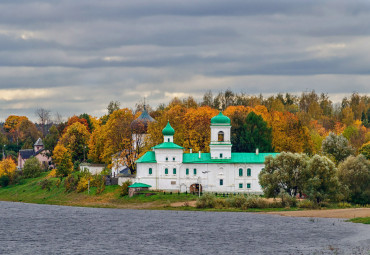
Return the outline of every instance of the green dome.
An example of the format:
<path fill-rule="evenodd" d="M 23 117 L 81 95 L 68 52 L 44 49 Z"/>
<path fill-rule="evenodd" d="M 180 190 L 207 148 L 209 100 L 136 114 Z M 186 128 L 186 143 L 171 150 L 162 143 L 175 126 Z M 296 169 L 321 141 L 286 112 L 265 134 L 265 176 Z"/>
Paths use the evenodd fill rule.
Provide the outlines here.
<path fill-rule="evenodd" d="M 222 112 L 219 113 L 219 114 L 211 119 L 211 124 L 230 124 L 230 118 L 222 114 Z"/>
<path fill-rule="evenodd" d="M 165 136 L 173 136 L 175 132 L 175 131 L 171 126 L 169 122 L 168 122 L 166 126 L 162 131 L 162 134 Z"/>

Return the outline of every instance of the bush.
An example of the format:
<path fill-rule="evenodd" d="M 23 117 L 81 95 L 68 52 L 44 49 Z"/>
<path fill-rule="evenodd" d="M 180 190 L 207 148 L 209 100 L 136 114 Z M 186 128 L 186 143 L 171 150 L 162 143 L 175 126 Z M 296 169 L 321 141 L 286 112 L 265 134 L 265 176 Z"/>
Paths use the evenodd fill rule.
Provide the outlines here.
<path fill-rule="evenodd" d="M 247 202 L 247 198 L 243 195 L 236 195 L 238 196 L 233 196 L 229 198 L 226 199 L 226 204 L 230 207 L 241 208 L 245 207 Z"/>
<path fill-rule="evenodd" d="M 222 198 L 217 198 L 216 196 L 215 203 L 215 208 L 223 208 L 227 207 L 227 205 L 226 200 Z"/>
<path fill-rule="evenodd" d="M 123 183 L 122 184 L 120 192 L 120 196 L 127 196 L 129 193 L 129 186 L 132 185 L 132 184 L 131 180 L 128 180 Z"/>
<path fill-rule="evenodd" d="M 93 175 L 90 183 L 91 185 L 92 186 L 97 188 L 96 193 L 97 195 L 102 193 L 105 189 L 105 176 L 97 175 Z"/>
<path fill-rule="evenodd" d="M 340 204 L 339 202 L 337 206 L 340 208 L 350 208 L 353 206 L 349 203 L 345 202 L 341 202 Z"/>
<path fill-rule="evenodd" d="M 61 184 L 61 180 L 59 179 L 58 179 L 55 184 L 58 189 L 60 185 Z"/>
<path fill-rule="evenodd" d="M 77 187 L 78 183 L 78 179 L 75 176 L 70 174 L 71 175 L 68 175 L 64 181 L 64 186 L 66 190 L 66 192 L 68 192 L 75 191 Z"/>
<path fill-rule="evenodd" d="M 267 208 L 269 203 L 262 198 L 256 195 L 249 195 L 246 197 L 247 199 L 246 203 L 243 209 L 252 208 Z"/>
<path fill-rule="evenodd" d="M 297 199 L 295 197 L 291 197 L 288 193 L 284 192 L 281 192 L 279 195 L 279 196 L 281 199 L 281 206 L 284 207 L 296 207 L 297 205 Z"/>
<path fill-rule="evenodd" d="M 213 194 L 209 193 L 205 193 L 204 195 L 197 199 L 196 206 L 198 208 L 214 208 L 216 203 L 216 198 Z"/>
<path fill-rule="evenodd" d="M 315 208 L 316 206 L 314 202 L 307 199 L 303 200 L 302 200 L 297 203 L 297 207 L 300 208 Z"/>
<path fill-rule="evenodd" d="M 9 185 L 10 180 L 9 176 L 5 175 L 4 175 L 0 177 L 0 185 L 1 187 L 5 187 Z"/>
<path fill-rule="evenodd" d="M 40 176 L 40 175 L 42 171 L 41 165 L 38 159 L 34 157 L 31 157 L 25 162 L 23 170 L 23 174 L 25 178 L 34 178 Z"/>
<path fill-rule="evenodd" d="M 76 190 L 78 191 L 76 192 L 82 192 L 88 189 L 90 177 L 81 177 L 79 180 Z"/>
<path fill-rule="evenodd" d="M 56 173 L 57 170 L 56 169 L 52 169 L 47 176 L 48 178 L 52 178 L 57 177 L 57 171 Z"/>
<path fill-rule="evenodd" d="M 40 185 L 42 189 L 47 189 L 49 192 L 51 189 L 52 183 L 53 182 L 47 179 L 43 179 L 43 180 L 39 182 L 39 186 Z"/>

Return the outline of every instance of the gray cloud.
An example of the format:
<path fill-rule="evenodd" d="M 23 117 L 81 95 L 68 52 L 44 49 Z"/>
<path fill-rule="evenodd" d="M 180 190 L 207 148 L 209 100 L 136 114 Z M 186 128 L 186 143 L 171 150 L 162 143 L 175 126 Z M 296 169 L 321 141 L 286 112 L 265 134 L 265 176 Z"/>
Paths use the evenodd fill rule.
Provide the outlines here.
<path fill-rule="evenodd" d="M 58 1 L 15 1 L 5 0 L 0 3 L 0 91 L 0 122 L 10 114 L 22 114 L 34 118 L 34 108 L 43 107 L 60 112 L 66 116 L 86 112 L 99 116 L 104 114 L 106 106 L 110 100 L 120 100 L 123 106 L 132 107 L 145 95 L 153 106 L 170 101 L 171 96 L 182 96 L 191 95 L 199 99 L 206 90 L 211 89 L 215 92 L 229 88 L 237 92 L 241 91 L 252 94 L 286 92 L 299 93 L 308 89 L 330 93 L 334 97 L 355 91 L 369 95 L 370 51 L 368 46 L 370 42 L 370 3 L 366 1 L 351 2 L 347 1 L 250 1 L 238 0 L 234 1 L 208 0 L 174 1 L 170 0 L 154 1 L 108 1 L 88 0 L 74 1 L 70 0 Z"/>

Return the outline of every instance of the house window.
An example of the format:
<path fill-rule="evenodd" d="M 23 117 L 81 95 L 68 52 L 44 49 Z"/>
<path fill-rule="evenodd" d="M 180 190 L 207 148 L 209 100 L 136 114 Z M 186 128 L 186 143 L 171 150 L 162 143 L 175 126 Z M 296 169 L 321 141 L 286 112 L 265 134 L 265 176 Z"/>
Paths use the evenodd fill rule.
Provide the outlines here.
<path fill-rule="evenodd" d="M 176 175 L 176 168 L 173 168 L 173 174 Z"/>
<path fill-rule="evenodd" d="M 219 184 L 220 182 L 220 186 L 223 186 L 223 179 L 220 179 Z"/>
<path fill-rule="evenodd" d="M 170 138 L 168 138 L 168 142 L 170 142 Z"/>
<path fill-rule="evenodd" d="M 193 172 L 195 176 L 197 173 L 197 169 L 194 168 Z"/>
<path fill-rule="evenodd" d="M 239 176 L 243 176 L 243 169 L 240 168 L 239 171 Z"/>
<path fill-rule="evenodd" d="M 168 168 L 165 168 L 165 173 L 167 176 L 168 172 Z"/>
<path fill-rule="evenodd" d="M 251 176 L 251 169 L 249 167 L 247 170 L 247 176 Z"/>
<path fill-rule="evenodd" d="M 175 161 L 175 157 L 173 157 L 173 161 Z"/>
<path fill-rule="evenodd" d="M 247 183 L 247 188 L 250 189 L 251 188 L 251 184 L 249 183 Z"/>
<path fill-rule="evenodd" d="M 224 132 L 223 131 L 219 131 L 218 134 L 218 140 L 219 142 L 223 142 L 224 140 Z"/>
<path fill-rule="evenodd" d="M 149 168 L 149 175 L 152 175 L 152 168 Z"/>
<path fill-rule="evenodd" d="M 186 175 L 189 175 L 189 169 L 187 167 L 186 171 Z"/>
<path fill-rule="evenodd" d="M 168 157 L 166 157 L 166 161 L 168 161 Z"/>
<path fill-rule="evenodd" d="M 223 154 L 221 152 L 220 154 L 220 158 L 223 158 Z"/>
<path fill-rule="evenodd" d="M 239 183 L 239 189 L 242 189 L 243 187 L 243 183 Z"/>

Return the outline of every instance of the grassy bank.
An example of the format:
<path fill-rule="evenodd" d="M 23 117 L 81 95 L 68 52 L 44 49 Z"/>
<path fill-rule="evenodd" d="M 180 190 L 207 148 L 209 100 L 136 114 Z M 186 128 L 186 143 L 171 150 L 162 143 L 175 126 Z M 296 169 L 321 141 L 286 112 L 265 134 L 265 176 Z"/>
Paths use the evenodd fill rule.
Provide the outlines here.
<path fill-rule="evenodd" d="M 361 218 L 354 218 L 349 220 L 350 222 L 357 223 L 370 224 L 370 217 L 363 217 Z"/>

